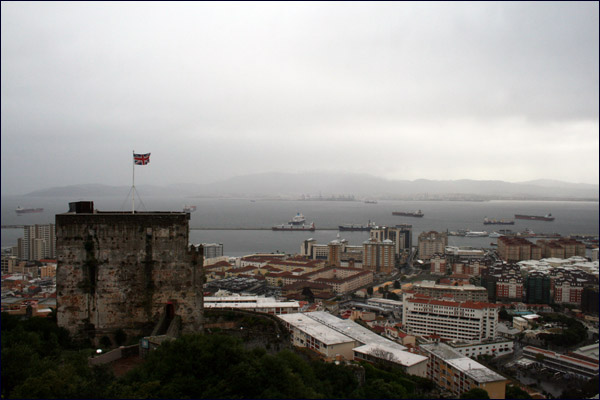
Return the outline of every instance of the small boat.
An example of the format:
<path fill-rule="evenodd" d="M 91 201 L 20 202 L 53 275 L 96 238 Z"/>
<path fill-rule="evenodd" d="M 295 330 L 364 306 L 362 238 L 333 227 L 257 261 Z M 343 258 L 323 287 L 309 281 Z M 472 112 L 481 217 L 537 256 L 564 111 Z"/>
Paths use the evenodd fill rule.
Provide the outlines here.
<path fill-rule="evenodd" d="M 400 212 L 396 211 L 392 212 L 392 215 L 400 216 L 417 217 L 423 217 L 424 215 L 421 210 L 418 210 L 414 212 Z"/>
<path fill-rule="evenodd" d="M 31 213 L 40 213 L 44 211 L 44 208 L 24 208 L 20 206 L 18 206 L 15 210 L 16 214 L 19 215 Z"/>
<path fill-rule="evenodd" d="M 184 205 L 183 210 L 183 212 L 187 213 L 191 213 L 195 211 L 196 211 L 197 207 L 194 205 Z"/>
<path fill-rule="evenodd" d="M 546 221 L 554 221 L 556 217 L 554 217 L 549 213 L 544 216 L 524 215 L 516 214 L 515 217 L 517 219 L 533 220 Z"/>
<path fill-rule="evenodd" d="M 365 200 L 364 203 L 369 204 L 376 204 L 379 203 L 375 200 Z"/>
<path fill-rule="evenodd" d="M 500 233 L 493 231 L 495 232 L 490 233 L 489 236 L 491 238 L 498 238 L 505 235 L 502 234 Z"/>

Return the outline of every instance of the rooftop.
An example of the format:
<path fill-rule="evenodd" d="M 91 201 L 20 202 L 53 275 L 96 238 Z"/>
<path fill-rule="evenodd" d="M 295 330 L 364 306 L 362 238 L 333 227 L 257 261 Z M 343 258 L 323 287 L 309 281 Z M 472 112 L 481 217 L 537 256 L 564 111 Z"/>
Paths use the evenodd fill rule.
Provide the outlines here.
<path fill-rule="evenodd" d="M 340 333 L 335 330 L 324 325 L 302 313 L 295 313 L 293 314 L 288 314 L 278 315 L 279 318 L 315 338 L 327 345 L 346 343 L 354 342 L 353 339 Z"/>
<path fill-rule="evenodd" d="M 454 350 L 448 345 L 441 343 L 432 343 L 419 346 L 424 350 L 435 355 L 474 380 L 479 383 L 502 381 L 506 380 L 504 377 L 486 367 L 472 359 L 461 354 Z"/>

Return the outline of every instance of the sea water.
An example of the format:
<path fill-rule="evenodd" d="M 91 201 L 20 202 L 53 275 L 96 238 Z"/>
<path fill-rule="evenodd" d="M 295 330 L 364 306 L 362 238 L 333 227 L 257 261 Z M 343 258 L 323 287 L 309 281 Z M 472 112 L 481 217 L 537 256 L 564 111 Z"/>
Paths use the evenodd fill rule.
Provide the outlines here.
<path fill-rule="evenodd" d="M 419 201 L 379 200 L 377 204 L 368 204 L 358 201 L 318 201 L 243 199 L 172 197 L 146 197 L 142 196 L 143 204 L 136 200 L 136 211 L 181 211 L 184 204 L 197 205 L 197 211 L 191 214 L 190 227 L 190 243 L 223 243 L 225 255 L 238 256 L 259 252 L 271 252 L 298 253 L 304 240 L 314 238 L 319 243 L 325 244 L 337 238 L 346 239 L 350 245 L 359 245 L 369 238 L 368 232 L 338 232 L 337 227 L 344 224 L 366 224 L 370 221 L 380 225 L 412 224 L 414 246 L 417 242 L 418 235 L 425 231 L 456 231 L 460 229 L 490 232 L 501 229 L 510 229 L 516 232 L 529 229 L 537 233 L 558 233 L 564 236 L 578 234 L 599 235 L 599 203 L 574 201 Z M 68 202 L 83 200 L 93 200 L 95 208 L 102 211 L 131 211 L 131 200 L 109 197 L 87 198 L 33 197 L 3 196 L 1 209 L 2 225 L 21 225 L 54 223 L 54 215 L 68 211 Z M 317 230 L 313 232 L 278 232 L 270 230 L 271 226 L 285 224 L 299 212 L 304 214 L 308 224 L 314 222 Z M 514 219 L 514 214 L 544 215 L 549 213 L 555 217 L 554 221 L 515 220 L 515 225 L 483 225 L 483 219 Z M 481 247 L 488 248 L 498 239 L 486 237 L 472 238 L 449 236 L 449 245 Z M 2 229 L 1 240 L 2 247 L 14 246 L 23 234 L 22 229 Z M 14 210 L 17 206 L 28 207 L 44 207 L 44 213 L 17 215 Z M 392 216 L 393 211 L 413 212 L 420 209 L 424 214 L 423 218 Z"/>

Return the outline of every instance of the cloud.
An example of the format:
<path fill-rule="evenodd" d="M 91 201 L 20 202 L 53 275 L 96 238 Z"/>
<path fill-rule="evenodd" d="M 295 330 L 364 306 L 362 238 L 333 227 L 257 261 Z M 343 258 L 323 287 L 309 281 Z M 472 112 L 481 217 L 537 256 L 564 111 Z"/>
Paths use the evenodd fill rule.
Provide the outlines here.
<path fill-rule="evenodd" d="M 79 184 L 92 177 L 99 183 L 120 183 L 127 174 L 120 171 L 133 147 L 165 156 L 164 170 L 154 172 L 159 182 L 207 179 L 268 170 L 297 171 L 322 168 L 379 174 L 400 179 L 433 178 L 475 178 L 514 181 L 539 178 L 551 178 L 598 183 L 598 3 L 589 3 L 211 3 L 2 3 L 2 191 L 19 186 L 31 190 L 66 180 Z M 42 178 L 30 161 L 31 156 L 48 164 Z M 562 163 L 539 166 L 548 154 Z M 483 167 L 487 159 L 498 161 L 503 168 Z M 480 161 L 477 170 L 470 167 L 473 156 Z"/>

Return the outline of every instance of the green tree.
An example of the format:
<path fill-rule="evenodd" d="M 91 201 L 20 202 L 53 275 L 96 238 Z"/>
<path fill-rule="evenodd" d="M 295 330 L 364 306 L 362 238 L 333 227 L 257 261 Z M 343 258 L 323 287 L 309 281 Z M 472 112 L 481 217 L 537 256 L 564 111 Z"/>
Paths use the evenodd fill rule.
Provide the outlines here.
<path fill-rule="evenodd" d="M 373 287 L 368 287 L 367 290 L 368 295 L 371 296 L 373 295 Z"/>
<path fill-rule="evenodd" d="M 460 399 L 488 399 L 490 398 L 487 391 L 483 389 L 476 387 L 477 388 L 473 388 L 468 391 L 461 394 Z"/>
<path fill-rule="evenodd" d="M 531 399 L 532 397 L 525 391 L 518 386 L 514 385 L 507 385 L 506 388 L 506 392 L 505 397 L 508 399 Z"/>
<path fill-rule="evenodd" d="M 399 281 L 397 280 L 395 280 L 393 284 L 395 290 L 396 289 L 400 289 L 401 285 Z"/>

